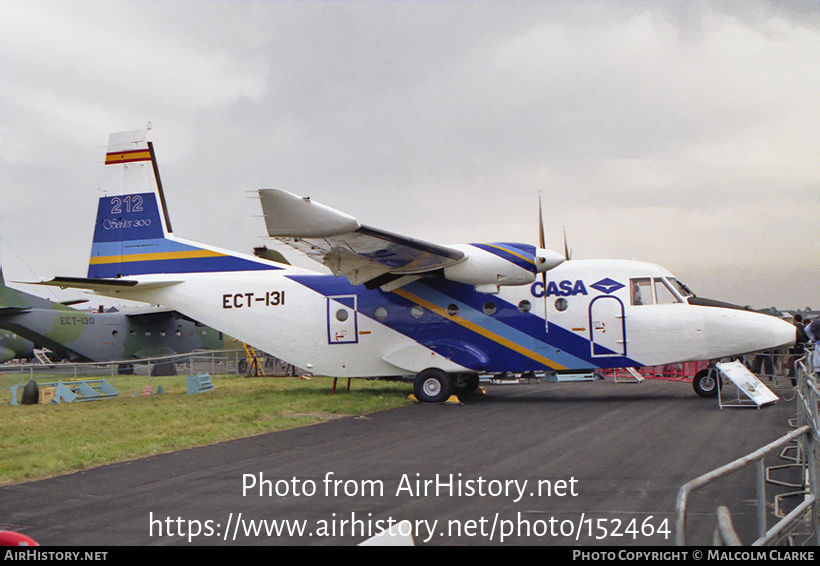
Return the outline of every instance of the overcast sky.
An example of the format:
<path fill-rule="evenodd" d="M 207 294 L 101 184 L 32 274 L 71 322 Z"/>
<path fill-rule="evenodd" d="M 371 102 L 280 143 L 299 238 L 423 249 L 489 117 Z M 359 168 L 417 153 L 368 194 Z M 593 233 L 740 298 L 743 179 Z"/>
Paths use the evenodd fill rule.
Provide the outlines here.
<path fill-rule="evenodd" d="M 279 186 L 354 215 L 362 223 L 438 243 L 509 241 L 537 243 L 537 196 L 542 196 L 548 246 L 561 251 L 565 226 L 574 258 L 634 258 L 664 265 L 700 295 L 757 307 L 820 308 L 820 2 L 810 2 L 309 2 L 0 1 L 0 248 L 6 280 L 28 281 L 60 275 L 85 276 L 108 133 L 143 128 L 149 123 L 176 235 L 244 252 L 267 242 L 255 189 Z M 61 299 L 73 294 L 14 284 L 18 288 Z M 296 252 L 282 249 L 296 264 L 318 267 L 295 258 Z"/>

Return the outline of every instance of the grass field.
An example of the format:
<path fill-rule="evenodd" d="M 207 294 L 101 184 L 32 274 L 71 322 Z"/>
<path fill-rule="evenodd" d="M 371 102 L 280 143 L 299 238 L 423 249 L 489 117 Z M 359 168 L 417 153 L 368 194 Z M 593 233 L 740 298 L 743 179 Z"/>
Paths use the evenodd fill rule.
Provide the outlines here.
<path fill-rule="evenodd" d="M 118 377 L 113 385 L 121 393 L 114 398 L 95 401 L 14 406 L 9 404 L 11 398 L 8 388 L 0 406 L 0 486 L 63 474 L 105 464 L 312 424 L 341 416 L 365 414 L 410 404 L 411 382 L 351 379 L 350 393 L 346 391 L 347 380 L 339 379 L 336 393 L 332 395 L 333 379 L 316 377 L 306 380 L 293 377 L 270 377 L 212 376 L 214 390 L 195 394 L 186 394 L 185 375 L 162 379 L 163 394 L 144 396 L 146 378 L 142 376 Z"/>

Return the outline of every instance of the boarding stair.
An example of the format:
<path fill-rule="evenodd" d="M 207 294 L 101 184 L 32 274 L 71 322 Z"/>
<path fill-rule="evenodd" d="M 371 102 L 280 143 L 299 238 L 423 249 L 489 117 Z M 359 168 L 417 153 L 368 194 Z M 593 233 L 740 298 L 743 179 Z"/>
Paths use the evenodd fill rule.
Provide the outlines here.
<path fill-rule="evenodd" d="M 52 365 L 53 363 L 49 358 L 46 350 L 40 349 L 34 349 L 33 352 L 36 362 L 37 363 L 45 365 Z"/>

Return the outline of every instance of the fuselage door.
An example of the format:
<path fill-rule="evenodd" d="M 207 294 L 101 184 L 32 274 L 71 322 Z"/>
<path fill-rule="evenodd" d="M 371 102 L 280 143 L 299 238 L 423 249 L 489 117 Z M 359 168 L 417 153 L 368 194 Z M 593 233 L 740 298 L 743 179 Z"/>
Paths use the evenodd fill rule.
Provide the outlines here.
<path fill-rule="evenodd" d="M 327 297 L 327 312 L 328 344 L 346 344 L 358 342 L 357 314 L 357 295 L 340 295 Z"/>
<path fill-rule="evenodd" d="M 626 334 L 625 329 L 624 306 L 620 299 L 611 295 L 602 295 L 592 300 L 589 307 L 589 316 L 591 351 L 592 357 L 626 356 Z"/>

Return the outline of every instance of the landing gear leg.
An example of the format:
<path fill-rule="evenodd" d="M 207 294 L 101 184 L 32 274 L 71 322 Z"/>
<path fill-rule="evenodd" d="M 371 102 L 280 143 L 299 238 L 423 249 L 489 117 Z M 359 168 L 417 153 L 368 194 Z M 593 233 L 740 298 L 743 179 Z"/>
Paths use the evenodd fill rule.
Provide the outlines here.
<path fill-rule="evenodd" d="M 477 390 L 479 385 L 479 376 L 474 374 L 465 375 L 457 376 L 454 381 L 453 386 L 456 394 L 459 395 L 463 394 L 468 395 Z"/>

